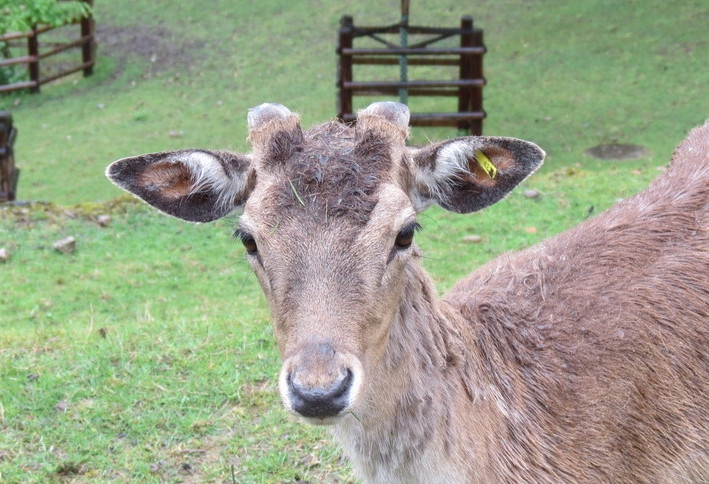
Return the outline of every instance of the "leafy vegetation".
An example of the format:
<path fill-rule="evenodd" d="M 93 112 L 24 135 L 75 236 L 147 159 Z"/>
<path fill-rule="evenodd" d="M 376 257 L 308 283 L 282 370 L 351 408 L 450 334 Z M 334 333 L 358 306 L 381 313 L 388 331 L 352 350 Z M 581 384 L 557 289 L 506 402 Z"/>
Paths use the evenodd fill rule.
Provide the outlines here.
<path fill-rule="evenodd" d="M 347 12 L 363 25 L 389 24 L 398 20 L 399 2 L 304 2 L 214 0 L 208 10 L 197 0 L 182 1 L 178 10 L 170 0 L 96 0 L 100 58 L 92 78 L 71 77 L 44 87 L 41 95 L 14 94 L 0 97 L 0 107 L 12 110 L 19 135 L 15 150 L 21 173 L 18 197 L 31 203 L 0 206 L 0 245 L 10 256 L 0 264 L 0 483 L 80 482 L 351 482 L 352 475 L 323 429 L 297 424 L 280 408 L 275 379 L 280 364 L 263 297 L 243 258 L 243 249 L 231 238 L 234 217 L 207 225 L 191 225 L 157 214 L 125 197 L 104 179 L 103 170 L 110 161 L 133 154 L 193 146 L 246 151 L 246 109 L 263 101 L 281 102 L 302 114 L 304 127 L 334 116 L 335 35 L 339 17 Z M 424 262 L 442 292 L 469 270 L 504 251 L 526 247 L 578 223 L 640 189 L 659 173 L 688 129 L 704 121 L 709 112 L 705 58 L 707 2 L 565 2 L 505 0 L 464 7 L 456 0 L 412 2 L 412 24 L 457 25 L 461 15 L 472 14 L 486 39 L 486 134 L 518 136 L 539 143 L 549 155 L 541 171 L 503 202 L 482 213 L 463 217 L 433 209 L 420 216 L 424 230 L 416 236 L 426 255 Z M 633 161 L 600 162 L 584 154 L 590 146 L 615 141 L 644 145 L 649 153 Z M 417 142 L 456 135 L 449 129 L 414 129 Z M 77 249 L 68 255 L 52 249 L 55 240 L 75 236 Z M 417 100 L 422 109 L 447 100 Z M 537 199 L 523 196 L 529 188 L 539 191 Z"/>
<path fill-rule="evenodd" d="M 83 1 L 35 0 L 0 0 L 0 34 L 11 32 L 25 32 L 31 30 L 35 24 L 44 24 L 54 26 L 59 26 L 85 16 L 91 12 L 91 7 Z"/>

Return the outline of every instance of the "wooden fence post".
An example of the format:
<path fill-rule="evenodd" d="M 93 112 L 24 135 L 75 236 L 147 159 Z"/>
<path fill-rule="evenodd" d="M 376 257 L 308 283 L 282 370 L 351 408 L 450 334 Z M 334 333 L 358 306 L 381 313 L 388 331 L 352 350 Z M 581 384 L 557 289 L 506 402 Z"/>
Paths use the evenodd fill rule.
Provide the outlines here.
<path fill-rule="evenodd" d="M 83 74 L 85 77 L 93 74 L 93 66 L 95 62 L 96 44 L 95 39 L 95 21 L 92 14 L 81 19 L 81 37 L 85 38 L 89 36 L 90 40 L 82 45 L 82 63 L 88 66 L 83 69 Z M 93 6 L 93 0 L 84 0 L 89 6 Z"/>
<path fill-rule="evenodd" d="M 461 23 L 460 48 L 473 47 L 473 21 L 471 16 L 462 16 Z M 462 80 L 474 79 L 472 72 L 473 71 L 474 55 L 470 54 L 460 53 L 459 78 Z M 472 86 L 459 86 L 458 112 L 464 112 L 473 111 L 472 106 Z M 465 120 L 461 120 L 458 124 L 458 131 L 464 131 L 471 132 L 471 121 Z"/>
<path fill-rule="evenodd" d="M 31 59 L 28 66 L 30 81 L 34 83 L 30 90 L 31 93 L 39 93 L 40 89 L 39 55 L 37 25 L 34 25 L 28 39 L 28 54 Z"/>
<path fill-rule="evenodd" d="M 343 49 L 347 49 L 352 48 L 354 35 L 353 22 L 353 17 L 344 15 L 341 19 L 341 26 L 339 30 L 337 53 L 338 55 L 338 70 L 337 77 L 338 99 L 338 118 L 344 121 L 347 114 L 352 114 L 353 108 L 352 91 L 343 85 L 347 82 L 351 82 L 353 77 L 352 60 L 352 55 L 343 55 Z"/>
<path fill-rule="evenodd" d="M 0 202 L 7 201 L 12 201 L 16 199 L 17 186 L 19 175 L 19 169 L 15 167 L 13 147 L 17 132 L 16 128 L 13 127 L 12 116 L 8 111 L 0 111 Z"/>
<path fill-rule="evenodd" d="M 479 111 L 485 116 L 483 105 L 483 84 L 471 88 L 471 111 Z M 480 79 L 484 81 L 483 68 L 483 62 L 484 54 L 473 56 L 470 75 L 472 79 Z M 472 31 L 472 45 L 478 47 L 484 48 L 483 30 L 478 29 Z M 483 127 L 483 119 L 476 119 L 471 121 L 470 130 L 471 134 L 482 135 Z"/>

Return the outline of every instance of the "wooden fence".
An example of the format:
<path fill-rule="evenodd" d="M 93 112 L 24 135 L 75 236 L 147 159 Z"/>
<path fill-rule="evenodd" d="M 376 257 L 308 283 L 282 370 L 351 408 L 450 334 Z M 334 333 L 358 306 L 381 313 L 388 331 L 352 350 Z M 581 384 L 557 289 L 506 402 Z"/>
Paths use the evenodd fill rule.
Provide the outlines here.
<path fill-rule="evenodd" d="M 0 68 L 21 65 L 26 66 L 29 80 L 16 82 L 0 85 L 0 92 L 27 89 L 34 93 L 39 93 L 41 85 L 82 70 L 85 77 L 91 75 L 96 58 L 95 23 L 93 17 L 89 16 L 73 23 L 55 27 L 44 25 L 35 25 L 33 29 L 27 32 L 10 33 L 0 36 L 0 42 L 4 42 L 8 47 L 5 52 L 12 52 L 22 48 L 26 42 L 26 55 L 5 58 L 0 60 Z M 42 61 L 71 49 L 81 49 L 81 61 L 61 66 L 53 72 L 45 73 L 40 69 Z M 66 30 L 75 29 L 78 24 L 80 30 L 78 38 L 62 41 L 51 41 L 43 42 L 39 37 L 48 32 L 61 29 Z M 82 0 L 92 6 L 94 0 Z"/>
<path fill-rule="evenodd" d="M 486 51 L 482 29 L 474 29 L 472 17 L 462 16 L 460 28 L 442 28 L 420 27 L 397 24 L 381 27 L 356 27 L 351 16 L 344 16 L 341 20 L 337 49 L 338 59 L 337 100 L 338 118 L 345 122 L 354 122 L 353 96 L 403 96 L 404 100 L 411 96 L 454 96 L 458 98 L 457 112 L 411 112 L 411 126 L 452 126 L 471 134 L 482 135 L 482 124 L 485 114 L 482 104 L 482 89 L 486 82 L 483 76 L 483 57 Z M 354 81 L 354 65 L 399 65 L 401 72 L 400 80 L 382 80 Z M 410 80 L 405 69 L 409 66 L 442 66 L 457 67 L 457 72 L 453 71 L 448 79 L 432 80 Z M 401 34 L 403 26 L 406 30 L 407 42 L 405 47 L 386 40 L 385 34 Z M 384 47 L 355 48 L 354 41 L 363 38 L 372 39 Z M 460 36 L 458 47 L 432 47 L 436 42 Z M 424 39 L 416 42 L 409 40 L 418 36 Z"/>

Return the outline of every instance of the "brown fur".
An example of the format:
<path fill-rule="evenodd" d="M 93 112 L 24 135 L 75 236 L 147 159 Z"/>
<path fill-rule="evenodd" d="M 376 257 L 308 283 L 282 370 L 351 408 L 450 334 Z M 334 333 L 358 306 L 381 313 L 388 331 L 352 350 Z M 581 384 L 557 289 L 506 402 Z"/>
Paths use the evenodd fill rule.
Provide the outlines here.
<path fill-rule="evenodd" d="M 460 464 L 458 482 L 595 482 L 630 483 L 709 482 L 709 158 L 709 125 L 695 131 L 678 150 L 669 171 L 644 192 L 580 226 L 527 251 L 503 256 L 473 273 L 445 296 L 440 305 L 424 300 L 429 310 L 415 318 L 407 304 L 402 305 L 402 316 L 394 323 L 388 355 L 395 362 L 408 355 L 428 355 L 428 359 L 411 358 L 402 374 L 412 378 L 399 386 L 405 397 L 394 400 L 426 402 L 436 400 L 430 413 L 395 424 L 387 433 L 409 439 L 419 429 L 421 442 L 430 438 L 425 430 L 434 418 L 436 431 L 447 445 L 437 451 Z M 402 325 L 433 330 L 425 334 L 397 333 Z M 453 366 L 441 364 L 455 353 Z M 410 293 L 404 299 L 417 301 Z M 381 454 L 382 463 L 391 458 Z"/>
<path fill-rule="evenodd" d="M 272 187 L 275 204 L 280 212 L 292 210 L 302 210 L 304 206 L 319 219 L 332 218 L 346 216 L 364 223 L 377 202 L 376 191 L 381 181 L 380 173 L 389 171 L 391 164 L 388 146 L 381 138 L 367 136 L 365 140 L 355 139 L 353 130 L 348 130 L 338 123 L 329 123 L 307 131 L 305 142 L 294 147 L 282 144 L 281 148 L 294 152 L 284 164 L 275 169 L 281 170 L 279 177 L 281 181 Z"/>
<path fill-rule="evenodd" d="M 280 105 L 262 105 L 249 115 L 254 154 L 244 155 L 185 151 L 123 159 L 109 167 L 108 175 L 117 183 L 170 214 L 201 222 L 225 214 L 224 200 L 247 201 L 239 224 L 251 262 L 271 308 L 274 330 L 283 362 L 279 385 L 285 407 L 314 424 L 327 424 L 362 478 L 369 483 L 709 483 L 709 124 L 694 130 L 675 152 L 670 168 L 645 191 L 569 231 L 525 251 L 504 255 L 475 271 L 439 300 L 432 282 L 419 264 L 420 249 L 405 243 L 419 211 L 434 202 L 456 212 L 470 212 L 496 202 L 539 165 L 544 153 L 531 143 L 505 138 L 460 138 L 418 150 L 404 147 L 409 112 L 402 106 L 376 104 L 361 113 L 356 129 L 330 122 L 302 133 L 297 117 Z M 497 175 L 489 177 L 474 157 L 481 151 L 496 165 Z M 307 393 L 335 395 L 300 406 Z"/>
<path fill-rule="evenodd" d="M 380 365 L 370 371 L 371 386 L 357 416 L 335 425 L 333 431 L 364 478 L 372 482 L 514 482 L 518 483 L 595 482 L 623 483 L 706 482 L 709 478 L 709 239 L 708 227 L 709 167 L 704 146 L 689 151 L 685 142 L 670 170 L 646 191 L 574 229 L 527 251 L 500 257 L 459 283 L 440 303 L 435 299 L 432 284 L 422 270 L 411 262 L 406 267 L 405 287 Z M 315 278 L 297 274 L 288 285 L 294 292 Z M 343 284 L 351 289 L 366 281 Z M 343 272 L 356 275 L 356 265 Z M 284 314 L 284 308 L 276 307 L 273 314 Z M 284 306 L 299 306 L 291 299 Z M 698 152 L 698 159 L 685 159 Z"/>

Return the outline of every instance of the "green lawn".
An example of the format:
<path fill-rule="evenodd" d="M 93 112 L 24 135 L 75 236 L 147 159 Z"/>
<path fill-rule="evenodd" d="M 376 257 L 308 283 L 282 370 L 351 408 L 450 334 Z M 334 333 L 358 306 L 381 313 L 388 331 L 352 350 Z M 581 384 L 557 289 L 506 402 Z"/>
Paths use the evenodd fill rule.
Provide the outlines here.
<path fill-rule="evenodd" d="M 0 246 L 11 254 L 0 266 L 0 483 L 83 482 L 213 482 L 217 483 L 350 482 L 353 477 L 324 430 L 295 423 L 280 407 L 275 378 L 280 365 L 264 298 L 232 234 L 235 217 L 207 225 L 192 225 L 159 215 L 124 196 L 102 176 L 107 163 L 137 153 L 192 147 L 246 150 L 246 109 L 266 101 L 280 102 L 301 114 L 305 127 L 335 116 L 335 40 L 339 16 L 350 13 L 360 25 L 392 24 L 399 19 L 399 2 L 374 2 L 196 1 L 95 0 L 100 39 L 98 65 L 93 78 L 72 77 L 44 87 L 41 95 L 12 94 L 0 97 L 0 107 L 11 110 L 19 133 L 15 152 L 21 174 L 18 198 L 35 203 L 0 207 Z M 434 208 L 420 217 L 424 230 L 416 237 L 427 255 L 424 262 L 442 291 L 476 266 L 502 252 L 525 247 L 576 224 L 649 184 L 688 130 L 709 117 L 709 73 L 706 66 L 709 6 L 705 1 L 484 1 L 463 6 L 455 0 L 411 2 L 412 24 L 452 26 L 469 13 L 486 33 L 485 134 L 522 137 L 538 143 L 549 153 L 545 167 L 506 200 L 481 214 L 459 217 Z M 600 162 L 583 153 L 590 147 L 612 141 L 646 146 L 649 154 L 630 162 Z M 454 136 L 454 130 L 414 129 L 415 142 Z M 53 250 L 55 240 L 75 236 L 78 246 L 72 255 Z M 533 187 L 542 195 L 528 200 L 522 192 Z M 111 215 L 108 227 L 97 223 L 98 215 Z M 466 235 L 480 235 L 481 243 L 465 243 Z"/>

